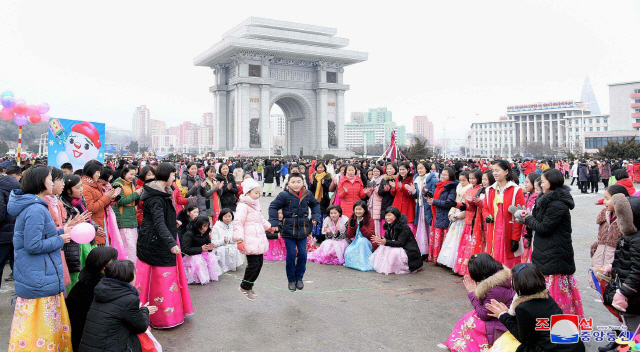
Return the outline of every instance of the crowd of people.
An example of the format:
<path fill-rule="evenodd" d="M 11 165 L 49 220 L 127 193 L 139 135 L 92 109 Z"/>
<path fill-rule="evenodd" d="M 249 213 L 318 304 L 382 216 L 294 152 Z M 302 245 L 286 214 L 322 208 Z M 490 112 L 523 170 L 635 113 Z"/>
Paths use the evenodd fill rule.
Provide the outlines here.
<path fill-rule="evenodd" d="M 640 261 L 640 198 L 633 187 L 634 163 L 605 160 L 506 160 L 468 159 L 395 161 L 373 160 L 278 160 L 241 158 L 194 160 L 109 160 L 104 164 L 92 159 L 78 171 L 67 165 L 48 167 L 38 160 L 18 164 L 10 159 L 0 163 L 0 276 L 7 261 L 12 269 L 7 280 L 15 280 L 16 301 L 9 349 L 76 351 L 141 351 L 148 341 L 157 344 L 148 327 L 159 329 L 179 326 L 193 310 L 188 284 L 207 284 L 246 264 L 239 290 L 243 297 L 254 302 L 259 294 L 253 289 L 265 260 L 285 260 L 288 290 L 303 290 L 307 260 L 324 265 L 337 265 L 385 274 L 410 274 L 424 269 L 427 264 L 446 267 L 464 279 L 472 310 L 460 319 L 445 342 L 438 346 L 454 351 L 584 351 L 584 344 L 561 345 L 551 343 L 549 332 L 534 330 L 536 319 L 564 313 L 584 316 L 577 280 L 572 241 L 571 212 L 575 205 L 567 182 L 570 177 L 584 194 L 589 186 L 597 194 L 600 180 L 604 187 L 597 239 L 592 248 L 593 271 L 604 277 L 614 277 L 603 291 L 604 304 L 633 331 L 640 323 L 640 279 L 634 264 Z M 96 231 L 91 243 L 75 243 L 70 234 L 74 226 L 88 222 Z M 268 217 L 263 216 L 259 197 L 269 197 Z M 613 343 L 603 347 L 603 352 L 616 347 Z"/>

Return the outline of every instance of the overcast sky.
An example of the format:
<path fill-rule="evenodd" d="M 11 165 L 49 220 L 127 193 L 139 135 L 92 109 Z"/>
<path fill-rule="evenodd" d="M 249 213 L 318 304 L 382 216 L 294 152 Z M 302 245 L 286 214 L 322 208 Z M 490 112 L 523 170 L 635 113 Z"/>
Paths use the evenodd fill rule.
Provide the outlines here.
<path fill-rule="evenodd" d="M 437 139 L 441 134 L 444 121 L 449 116 L 456 118 L 448 126 L 447 135 L 463 137 L 478 113 L 480 122 L 494 120 L 506 113 L 506 105 L 570 99 L 579 100 L 584 77 L 589 76 L 603 114 L 609 112 L 608 83 L 640 80 L 640 4 L 637 0 L 605 1 L 578 0 L 522 1 L 397 1 L 384 4 L 325 0 L 319 2 L 281 1 L 27 1 L 3 0 L 0 19 L 0 92 L 9 89 L 28 102 L 48 101 L 53 116 L 104 122 L 131 129 L 131 117 L 136 106 L 146 104 L 153 118 L 165 120 L 169 127 L 188 120 L 199 122 L 203 112 L 211 110 L 212 95 L 207 90 L 213 83 L 213 72 L 207 68 L 193 66 L 193 58 L 219 41 L 222 34 L 251 16 L 306 23 L 338 28 L 337 36 L 351 39 L 348 49 L 369 52 L 369 61 L 346 68 L 344 81 L 352 87 L 346 94 L 346 119 L 353 112 L 383 105 L 393 111 L 393 119 L 412 129 L 412 116 L 427 115 L 435 123 Z"/>

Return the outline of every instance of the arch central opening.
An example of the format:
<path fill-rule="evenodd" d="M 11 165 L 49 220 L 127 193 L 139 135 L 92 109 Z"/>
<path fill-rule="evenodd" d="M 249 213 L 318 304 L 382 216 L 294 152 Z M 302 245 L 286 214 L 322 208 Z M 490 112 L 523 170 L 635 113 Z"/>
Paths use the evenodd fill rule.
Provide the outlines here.
<path fill-rule="evenodd" d="M 277 155 L 297 155 L 305 152 L 312 152 L 309 150 L 305 150 L 308 144 L 306 131 L 308 119 L 306 117 L 304 106 L 296 98 L 290 97 L 282 97 L 272 104 L 270 112 L 270 126 L 271 144 L 272 152 Z"/>

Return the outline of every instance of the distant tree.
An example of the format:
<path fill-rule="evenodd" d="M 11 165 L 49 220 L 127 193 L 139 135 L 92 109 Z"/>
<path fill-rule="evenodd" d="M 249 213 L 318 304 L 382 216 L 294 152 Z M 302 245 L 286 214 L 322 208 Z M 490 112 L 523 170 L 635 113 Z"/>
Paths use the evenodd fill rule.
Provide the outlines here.
<path fill-rule="evenodd" d="M 640 145 L 635 138 L 621 143 L 615 142 L 609 142 L 603 148 L 599 149 L 597 154 L 601 157 L 612 159 L 636 159 L 640 157 Z"/>
<path fill-rule="evenodd" d="M 405 155 L 410 159 L 416 160 L 425 159 L 429 158 L 431 154 L 427 146 L 427 140 L 422 140 L 415 136 L 411 146 L 405 149 L 404 150 Z"/>
<path fill-rule="evenodd" d="M 137 153 L 139 150 L 139 146 L 137 141 L 131 141 L 127 147 L 127 150 L 131 152 L 132 153 Z"/>
<path fill-rule="evenodd" d="M 5 141 L 1 141 L 3 142 L 0 142 L 0 155 L 2 155 L 6 154 L 9 150 L 9 148 L 6 142 Z"/>
<path fill-rule="evenodd" d="M 324 154 L 323 159 L 326 160 L 337 159 L 338 157 L 336 155 L 332 154 Z"/>

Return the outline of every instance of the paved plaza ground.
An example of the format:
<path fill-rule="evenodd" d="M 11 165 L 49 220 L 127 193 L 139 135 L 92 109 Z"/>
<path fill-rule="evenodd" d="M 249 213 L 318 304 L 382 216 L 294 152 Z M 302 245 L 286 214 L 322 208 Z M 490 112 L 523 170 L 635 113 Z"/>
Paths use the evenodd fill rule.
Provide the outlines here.
<path fill-rule="evenodd" d="M 358 351 L 369 350 L 438 351 L 437 344 L 444 341 L 459 318 L 472 309 L 460 277 L 450 270 L 427 263 L 421 272 L 408 275 L 385 275 L 374 272 L 361 272 L 342 267 L 308 263 L 304 290 L 293 293 L 288 291 L 284 262 L 265 262 L 255 290 L 260 294 L 254 302 L 247 301 L 237 290 L 244 268 L 221 277 L 219 281 L 204 286 L 191 284 L 190 289 L 196 314 L 188 317 L 183 325 L 169 330 L 152 330 L 165 351 L 248 351 L 323 350 Z M 578 279 L 586 317 L 593 317 L 594 326 L 611 324 L 610 315 L 599 302 L 597 294 L 588 285 L 586 273 L 590 263 L 589 249 L 598 234 L 594 219 L 601 208 L 593 203 L 603 195 L 582 195 L 573 187 L 576 208 L 572 213 L 573 237 Z M 8 344 L 13 307 L 10 302 L 13 285 L 2 282 L 0 293 L 0 350 L 5 349 Z M 260 198 L 264 213 L 273 197 Z M 594 351 L 599 344 L 587 343 L 587 351 Z"/>

